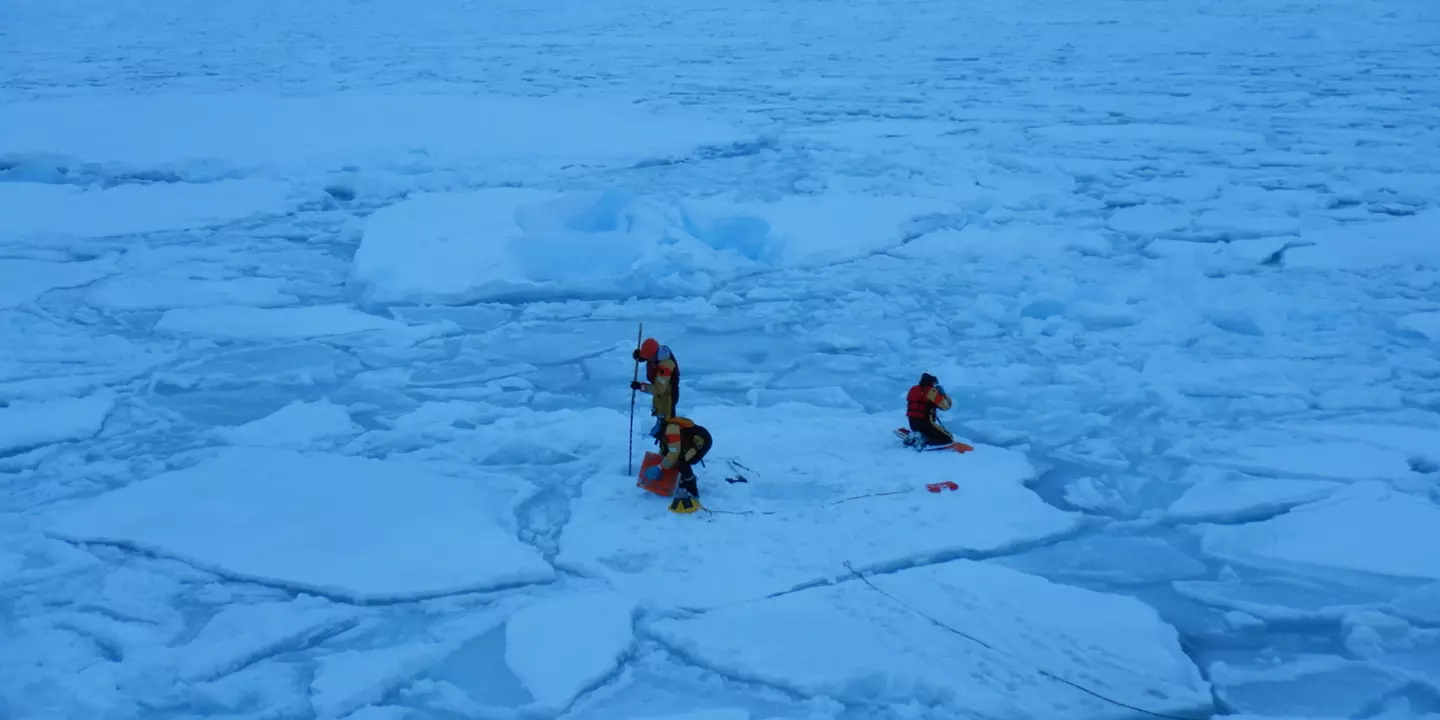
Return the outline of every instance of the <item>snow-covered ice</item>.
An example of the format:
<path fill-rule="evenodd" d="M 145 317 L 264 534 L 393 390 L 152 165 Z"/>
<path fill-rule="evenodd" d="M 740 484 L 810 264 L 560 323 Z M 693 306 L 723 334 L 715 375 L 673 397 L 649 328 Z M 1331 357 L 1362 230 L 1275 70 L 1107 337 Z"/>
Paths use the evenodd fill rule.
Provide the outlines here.
<path fill-rule="evenodd" d="M 69 720 L 212 717 L 768 720 L 1137 717 L 1114 702 L 1192 717 L 1418 720 L 1440 714 L 1437 524 L 1440 430 L 1440 82 L 1434 70 L 1440 16 L 1424 3 L 1244 0 L 1060 3 L 787 3 L 517 2 L 210 4 L 0 2 L 0 349 L 0 716 Z M 629 419 L 636 325 L 674 348 L 682 368 L 680 409 L 715 432 L 716 450 L 699 472 L 705 512 L 680 516 L 634 484 L 650 421 L 644 395 Z M 915 454 L 896 441 L 905 391 L 923 371 L 937 374 L 956 406 L 942 418 L 974 452 Z M 852 575 L 847 563 L 902 600 L 1009 653 L 996 655 L 911 614 Z"/>
<path fill-rule="evenodd" d="M 343 170 L 355 164 L 404 173 L 416 154 L 438 154 L 464 166 L 483 163 L 589 163 L 685 154 L 703 145 L 721 145 L 741 139 L 733 129 L 695 112 L 657 113 L 618 97 L 523 97 L 462 92 L 416 92 L 367 90 L 289 97 L 258 89 L 247 92 L 174 93 L 148 97 L 129 94 L 81 96 L 11 103 L 0 123 L 0 135 L 7 138 L 6 152 L 35 162 L 50 156 L 115 166 L 123 170 L 161 168 L 190 180 L 212 180 L 239 171 L 257 171 L 282 177 Z M 554 125 L 556 117 L 568 120 L 563 126 Z"/>
<path fill-rule="evenodd" d="M 254 179 L 232 179 L 206 183 L 124 184 L 109 188 L 88 189 L 64 184 L 29 182 L 0 183 L 0 216 L 8 219 L 0 231 L 0 247 L 14 244 L 67 246 L 75 240 L 203 227 L 287 212 L 292 202 L 289 185 L 280 182 Z M 12 143 L 18 141 L 13 134 L 6 134 Z M 0 128 L 8 123 L 0 119 Z"/>
<path fill-rule="evenodd" d="M 71 262 L 57 262 L 19 258 L 6 258 L 0 265 L 0 311 L 28 305 L 39 299 L 46 293 L 57 288 L 70 288 L 88 285 L 116 271 L 114 259 L 108 258 Z"/>
<path fill-rule="evenodd" d="M 1431 311 L 1410 314 L 1402 318 L 1399 323 L 1402 328 L 1421 335 L 1433 340 L 1440 340 L 1440 312 Z"/>
<path fill-rule="evenodd" d="M 1402 676 L 1370 663 L 1353 661 L 1338 656 L 1315 655 L 1301 657 L 1278 667 L 1231 667 L 1220 662 L 1212 669 L 1218 697 L 1224 702 L 1245 712 L 1263 713 L 1267 718 L 1279 715 L 1313 718 L 1332 717 L 1351 717 L 1376 704 L 1381 698 L 1400 689 L 1405 682 Z"/>
<path fill-rule="evenodd" d="M 435 302 L 456 304 L 495 300 L 707 294 L 734 276 L 780 267 L 799 267 L 851 259 L 899 245 L 918 226 L 913 223 L 955 208 L 941 201 L 903 197 L 871 197 L 851 194 L 783 199 L 775 202 L 736 204 L 717 199 L 666 201 L 613 191 L 566 195 L 525 188 L 498 188 L 475 191 L 414 196 L 370 215 L 349 278 L 371 302 Z"/>
<path fill-rule="evenodd" d="M 416 466 L 341 456 L 257 448 L 229 448 L 211 460 L 136 483 L 59 513 L 49 524 L 49 533 L 69 540 L 115 544 L 174 557 L 230 577 L 365 602 L 440 595 L 551 580 L 554 573 L 534 549 L 517 541 L 510 529 L 512 509 L 528 489 L 497 476 L 481 481 L 444 476 Z"/>
<path fill-rule="evenodd" d="M 1337 423 L 1312 424 L 1295 428 L 1299 432 L 1346 441 L 1360 442 L 1403 452 L 1410 458 L 1418 458 L 1440 468 L 1440 427 L 1419 427 L 1389 423 L 1372 422 L 1358 423 Z M 1412 468 L 1416 464 L 1411 460 Z M 1440 417 L 1433 420 L 1440 421 Z"/>
<path fill-rule="evenodd" d="M 1169 518 L 1185 521 L 1230 521 L 1247 518 L 1256 519 L 1326 497 L 1340 487 L 1339 483 L 1321 480 L 1301 480 L 1282 478 L 1242 478 L 1209 478 L 1189 488 L 1165 511 Z"/>
<path fill-rule="evenodd" d="M 1440 542 L 1440 505 L 1427 499 L 1415 497 L 1378 482 L 1365 482 L 1338 490 L 1327 498 L 1295 509 L 1283 515 L 1251 525 L 1215 526 L 1205 531 L 1202 545 L 1206 553 L 1241 563 L 1278 563 L 1287 568 L 1336 569 L 1417 578 L 1440 579 L 1440 557 L 1430 550 Z"/>
<path fill-rule="evenodd" d="M 977 717 L 1127 717 L 1125 713 L 1053 678 L 1083 683 L 1095 692 L 1159 713 L 1187 714 L 1210 708 L 1207 683 L 1182 651 L 1176 633 L 1149 608 L 1135 600 L 1076 589 L 989 564 L 961 560 L 870 578 L 879 593 L 857 579 L 708 612 L 696 617 L 656 622 L 652 630 L 666 645 L 720 673 L 806 695 L 827 695 L 858 706 L 879 708 L 913 702 L 939 715 L 962 713 Z"/>
<path fill-rule="evenodd" d="M 346 439 L 360 433 L 361 429 L 352 419 L 344 407 L 327 401 L 305 402 L 295 401 L 271 414 L 236 427 L 224 429 L 220 434 L 231 443 L 238 445 L 285 447 L 301 450 L 330 439 Z"/>
<path fill-rule="evenodd" d="M 362 312 L 343 305 L 310 306 L 297 308 L 259 308 L 233 305 L 167 310 L 154 326 L 155 332 L 240 340 L 291 340 L 374 331 L 391 331 L 405 328 L 402 323 Z"/>
<path fill-rule="evenodd" d="M 1356 228 L 1331 222 L 1301 235 L 1302 243 L 1285 253 L 1286 266 L 1302 269 L 1342 270 L 1364 272 L 1390 267 L 1440 269 L 1440 243 L 1434 242 L 1435 234 L 1440 228 L 1440 209 L 1428 209 L 1421 212 Z"/>
<path fill-rule="evenodd" d="M 166 310 L 171 308 L 240 305 L 262 307 L 288 305 L 296 302 L 298 298 L 283 291 L 284 282 L 274 278 L 248 277 L 196 277 L 194 268 L 181 272 L 162 272 L 151 274 L 130 273 L 112 276 L 95 284 L 90 290 L 89 301 L 97 307 L 118 311 Z"/>
<path fill-rule="evenodd" d="M 626 654 L 633 646 L 633 604 L 616 596 L 596 593 L 580 593 L 522 608 L 511 615 L 506 624 L 506 662 L 543 711 L 557 713 L 567 708 L 580 693 L 593 687 L 619 668 Z"/>
<path fill-rule="evenodd" d="M 61 398 L 39 401 L 16 401 L 0 408 L 0 453 L 9 454 L 51 443 L 83 440 L 93 437 L 100 432 L 106 419 L 114 409 L 117 397 L 108 391 L 84 397 Z"/>
<path fill-rule="evenodd" d="M 1210 459 L 1213 464 L 1229 467 L 1256 475 L 1276 477 L 1309 478 L 1320 480 L 1357 480 L 1402 478 L 1412 472 L 1405 456 L 1392 449 L 1361 442 L 1332 440 L 1322 442 L 1279 445 L 1261 445 L 1236 447 L 1225 457 Z"/>
<path fill-rule="evenodd" d="M 227 605 L 201 628 L 198 635 L 185 645 L 178 658 L 178 677 L 187 682 L 209 680 L 239 670 L 257 660 L 274 654 L 277 650 L 304 646 L 353 627 L 357 622 L 353 612 L 313 596 L 301 595 L 291 601 Z"/>
<path fill-rule="evenodd" d="M 952 558 L 994 554 L 1074 532 L 1082 518 L 1049 506 L 1025 486 L 1035 472 L 1021 453 L 978 444 L 973 452 L 897 452 L 893 413 L 871 416 L 810 406 L 783 404 L 766 408 L 712 407 L 695 412 L 716 439 L 714 452 L 696 469 L 702 501 L 714 511 L 702 523 L 690 523 L 678 537 L 675 519 L 663 513 L 664 499 L 638 497 L 634 479 L 607 472 L 586 479 L 560 539 L 559 564 L 603 575 L 641 602 L 665 607 L 707 608 L 754 599 L 843 575 L 846 561 L 864 569 L 894 568 Z M 826 529 L 838 525 L 868 539 L 862 546 L 835 543 Z M 959 489 L 931 493 L 926 484 L 953 481 Z M 806 454 L 786 452 L 793 447 L 814 448 Z M 748 482 L 726 482 L 725 477 L 746 477 Z"/>

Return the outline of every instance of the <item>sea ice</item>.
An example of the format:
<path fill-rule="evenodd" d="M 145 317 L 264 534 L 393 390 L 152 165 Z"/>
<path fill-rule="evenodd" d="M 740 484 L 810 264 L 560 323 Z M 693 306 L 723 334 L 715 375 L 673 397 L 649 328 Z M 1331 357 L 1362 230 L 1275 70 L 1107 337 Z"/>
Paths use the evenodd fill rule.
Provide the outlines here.
<path fill-rule="evenodd" d="M 147 273 L 128 273 L 101 281 L 90 289 L 89 302 L 97 307 L 118 311 L 142 311 L 189 307 L 234 306 L 272 307 L 296 303 L 298 298 L 282 291 L 284 281 L 274 278 L 253 277 L 197 278 L 192 276 L 193 270 L 182 269 Z"/>
<path fill-rule="evenodd" d="M 1412 215 L 1380 222 L 1358 223 L 1331 223 L 1301 232 L 1302 244 L 1285 251 L 1283 263 L 1286 267 L 1321 271 L 1346 270 L 1362 272 L 1390 267 L 1417 267 L 1440 268 L 1440 244 L 1433 241 L 1440 224 L 1440 209 L 1429 209 Z"/>
<path fill-rule="evenodd" d="M 959 560 L 867 578 L 879 591 L 856 579 L 714 610 L 693 617 L 655 621 L 648 632 L 680 655 L 726 676 L 775 687 L 808 696 L 829 696 L 850 706 L 877 707 L 914 702 L 951 713 L 980 718 L 1131 717 L 1131 713 L 1043 675 L 1050 673 L 1125 703 L 1158 713 L 1183 714 L 1210 710 L 1209 688 L 1180 646 L 1177 633 L 1148 606 L 1134 599 L 1073 588 L 987 563 Z M 937 628 L 925 615 L 955 630 Z"/>
<path fill-rule="evenodd" d="M 314 305 L 291 308 L 261 308 L 231 305 L 174 309 L 165 312 L 155 326 L 157 332 L 232 340 L 296 340 L 374 331 L 397 331 L 408 327 L 400 322 L 359 311 L 344 305 Z"/>
<path fill-rule="evenodd" d="M 281 602 L 227 605 L 201 627 L 197 635 L 177 651 L 178 678 L 186 682 L 208 681 L 242 668 L 260 659 L 281 651 L 298 649 L 354 626 L 358 620 L 352 611 L 320 598 L 302 595 L 290 600 Z"/>
<path fill-rule="evenodd" d="M 440 661 L 453 647 L 453 643 L 432 640 L 414 642 L 376 649 L 345 650 L 324 655 L 318 659 L 310 688 L 313 711 L 320 720 L 333 720 L 379 702 L 418 673 Z"/>
<path fill-rule="evenodd" d="M 1212 556 L 1241 563 L 1298 571 L 1343 570 L 1400 577 L 1440 579 L 1440 556 L 1430 550 L 1440 546 L 1440 505 L 1401 492 L 1382 482 L 1362 482 L 1340 489 L 1327 498 L 1294 509 L 1275 518 L 1254 524 L 1210 527 L 1203 533 L 1202 550 Z"/>
<path fill-rule="evenodd" d="M 1306 717 L 1353 717 L 1385 694 L 1403 685 L 1403 681 L 1395 672 L 1369 662 L 1357 662 L 1334 656 L 1306 656 L 1276 667 L 1233 667 L 1224 663 L 1215 663 L 1210 669 L 1217 697 L 1230 706 L 1244 712 L 1260 713 L 1273 717 L 1282 713 L 1286 719 L 1293 714 Z"/>
<path fill-rule="evenodd" d="M 1206 566 L 1163 538 L 1125 535 L 1094 534 L 1044 546 L 1028 552 L 996 558 L 993 562 L 1014 569 L 1069 583 L 1083 585 L 1089 582 L 1097 582 L 1112 586 L 1143 585 L 1184 578 L 1204 576 Z"/>
<path fill-rule="evenodd" d="M 621 298 L 637 295 L 706 295 L 726 279 L 775 267 L 809 266 L 852 259 L 900 243 L 910 221 L 949 208 L 936 200 L 903 197 L 833 196 L 790 198 L 770 203 L 734 203 L 716 199 L 672 201 L 634 196 L 620 191 L 562 194 L 524 188 L 492 188 L 474 191 L 417 195 L 370 215 L 349 278 L 367 301 L 463 304 L 476 301 L 569 298 Z"/>
<path fill-rule="evenodd" d="M 1243 612 L 1264 622 L 1335 621 L 1354 609 L 1379 605 L 1394 595 L 1395 583 L 1382 581 L 1371 586 L 1346 580 L 1338 583 L 1314 578 L 1243 568 L 1227 567 L 1220 580 L 1180 580 L 1173 583 L 1174 589 L 1183 597 L 1224 610 Z"/>
<path fill-rule="evenodd" d="M 281 182 L 256 179 L 235 179 L 204 183 L 124 184 L 104 189 L 87 189 L 67 184 L 12 182 L 0 183 L 0 216 L 6 219 L 0 226 L 0 245 L 19 243 L 55 246 L 73 238 L 93 238 L 202 227 L 260 215 L 284 213 L 290 203 L 290 185 Z M 7 139 L 7 151 L 13 151 L 22 138 L 0 131 Z M 23 111 L 23 104 L 7 104 L 7 118 Z M 7 125 L 6 119 L 0 119 L 0 129 Z"/>
<path fill-rule="evenodd" d="M 1205 457 L 1204 461 L 1217 466 L 1231 468 L 1262 477 L 1285 477 L 1351 481 L 1374 479 L 1400 479 L 1410 474 L 1411 469 L 1403 453 L 1366 443 L 1330 441 L 1325 443 L 1277 445 L 1257 445 L 1236 447 L 1226 455 Z"/>
<path fill-rule="evenodd" d="M 1440 626 L 1440 581 L 1427 584 L 1396 597 L 1389 605 L 1390 610 L 1396 614 L 1416 622 L 1432 626 Z"/>
<path fill-rule="evenodd" d="M 1063 262 L 1067 253 L 1078 255 L 1079 251 L 1091 244 L 1092 236 L 1084 231 L 1058 231 L 1054 228 L 1030 223 L 1017 222 L 996 226 L 967 225 L 960 229 L 942 229 L 924 234 L 891 251 L 892 255 L 913 260 L 954 262 L 1019 263 Z"/>
<path fill-rule="evenodd" d="M 842 575 L 847 560 L 862 568 L 888 568 L 1003 549 L 1062 535 L 1077 528 L 1083 516 L 1050 507 L 1025 486 L 1035 471 L 1019 452 L 981 445 L 965 455 L 951 451 L 920 453 L 904 448 L 893 435 L 893 418 L 804 405 L 780 405 L 768 408 L 710 407 L 686 412 L 713 433 L 715 451 L 697 468 L 703 504 L 713 512 L 681 517 L 667 512 L 666 501 L 635 486 L 635 480 L 606 472 L 587 479 L 562 534 L 557 562 L 604 575 L 615 587 L 651 605 L 699 608 L 744 601 Z M 956 482 L 957 491 L 927 492 L 926 483 Z M 747 476 L 746 483 L 726 483 L 726 477 Z"/>
<path fill-rule="evenodd" d="M 416 464 L 261 448 L 228 448 L 207 463 L 137 482 L 50 517 L 49 532 L 70 541 L 109 543 L 169 556 L 226 576 L 364 602 L 442 595 L 550 580 L 554 572 L 533 548 L 520 543 L 514 536 L 512 507 L 526 490 L 502 476 L 458 478 L 435 474 Z"/>
<path fill-rule="evenodd" d="M 115 407 L 117 397 L 111 392 L 106 391 L 83 397 L 54 399 L 35 401 L 15 401 L 0 407 L 0 455 L 11 454 L 52 443 L 92 438 L 99 433 L 106 419 Z"/>
<path fill-rule="evenodd" d="M 1192 486 L 1167 509 L 1166 516 L 1170 519 L 1183 522 L 1209 521 L 1230 522 L 1248 519 L 1256 519 L 1326 497 L 1342 483 L 1318 480 L 1301 480 L 1281 478 L 1242 478 L 1216 477 L 1204 480 Z"/>
<path fill-rule="evenodd" d="M 1346 423 L 1337 422 L 1333 423 L 1320 423 L 1292 426 L 1293 430 L 1306 434 L 1364 443 L 1403 452 L 1417 458 L 1427 459 L 1432 464 L 1440 465 L 1440 428 L 1429 428 L 1374 422 L 1354 422 Z"/>
<path fill-rule="evenodd" d="M 617 670 L 623 657 L 634 645 L 632 603 L 608 593 L 577 592 L 563 597 L 542 601 L 515 611 L 507 621 L 505 661 L 534 699 L 539 710 L 549 713 L 561 713 L 583 692 Z"/>
<path fill-rule="evenodd" d="M 221 430 L 220 434 L 232 443 L 239 445 L 287 447 L 302 450 L 317 442 L 329 439 L 337 439 L 358 434 L 362 429 L 354 422 L 344 407 L 327 401 L 307 402 L 295 401 L 267 416 L 236 427 Z"/>
<path fill-rule="evenodd" d="M 95 163 L 142 168 L 164 168 L 189 179 L 206 180 L 237 170 L 277 173 L 290 178 L 357 166 L 363 170 L 410 170 L 417 148 L 454 166 L 542 163 L 552 169 L 567 164 L 635 161 L 685 155 L 705 145 L 734 143 L 745 138 L 732 128 L 691 112 L 657 112 L 622 99 L 557 95 L 538 97 L 474 94 L 468 86 L 461 92 L 439 93 L 356 90 L 313 96 L 289 96 L 257 91 L 72 97 L 8 103 L 0 122 L 0 137 L 6 137 L 6 151 L 21 157 L 55 155 Z M 584 117 L 583 124 L 558 120 Z"/>
<path fill-rule="evenodd" d="M 1157 205 L 1148 204 L 1117 209 L 1110 218 L 1109 227 L 1115 230 L 1149 239 L 1183 228 L 1193 221 L 1192 215 L 1173 205 Z"/>
<path fill-rule="evenodd" d="M 1432 340 L 1440 340 L 1440 312 L 1423 312 L 1408 314 L 1400 320 L 1399 326 L 1407 330 L 1424 336 Z"/>
<path fill-rule="evenodd" d="M 18 258 L 3 258 L 0 262 L 0 310 L 21 307 L 34 302 L 51 290 L 84 286 L 117 271 L 113 256 L 84 261 L 58 262 Z"/>

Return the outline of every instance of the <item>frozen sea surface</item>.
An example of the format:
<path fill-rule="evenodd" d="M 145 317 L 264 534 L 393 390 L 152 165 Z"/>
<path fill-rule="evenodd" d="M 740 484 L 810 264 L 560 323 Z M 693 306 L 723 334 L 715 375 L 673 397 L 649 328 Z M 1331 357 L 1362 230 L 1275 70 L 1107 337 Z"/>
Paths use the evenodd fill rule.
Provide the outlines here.
<path fill-rule="evenodd" d="M 313 2 L 270 5 L 71 0 L 0 4 L 0 603 L 0 718 L 755 720 L 1180 718 L 1408 720 L 1440 715 L 1440 260 L 1440 6 L 1412 0 L 1031 3 L 719 2 Z M 638 324 L 674 349 L 684 370 L 681 409 L 713 431 L 717 450 L 700 472 L 705 513 L 674 515 L 632 480 L 646 449 L 644 405 L 629 438 L 630 349 Z M 957 403 L 943 418 L 974 452 L 915 454 L 895 441 L 904 392 L 922 371 L 937 375 Z"/>

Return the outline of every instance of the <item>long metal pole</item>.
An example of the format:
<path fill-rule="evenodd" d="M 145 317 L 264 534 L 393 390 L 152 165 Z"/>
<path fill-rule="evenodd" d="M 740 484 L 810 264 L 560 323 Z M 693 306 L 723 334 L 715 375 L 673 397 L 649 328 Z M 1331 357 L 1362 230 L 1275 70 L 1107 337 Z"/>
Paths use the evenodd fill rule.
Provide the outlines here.
<path fill-rule="evenodd" d="M 633 447 L 635 406 L 637 390 L 632 387 L 632 394 L 630 406 L 630 427 L 627 436 L 627 474 L 633 474 Z M 640 322 L 637 331 L 637 341 L 635 345 L 636 351 L 640 346 L 643 336 L 643 322 Z M 638 382 L 638 374 L 639 360 L 635 359 L 632 379 L 632 383 Z"/>

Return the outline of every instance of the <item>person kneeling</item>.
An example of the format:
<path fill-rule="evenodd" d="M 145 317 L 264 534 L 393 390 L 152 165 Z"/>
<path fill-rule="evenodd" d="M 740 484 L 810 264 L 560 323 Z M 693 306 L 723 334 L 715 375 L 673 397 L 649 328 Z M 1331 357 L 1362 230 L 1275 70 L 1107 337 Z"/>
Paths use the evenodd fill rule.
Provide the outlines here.
<path fill-rule="evenodd" d="M 645 478 L 652 481 L 658 480 L 663 472 L 672 469 L 677 471 L 678 479 L 670 508 L 673 512 L 688 513 L 701 509 L 699 502 L 698 480 L 693 470 L 693 464 L 699 462 L 703 464 L 703 459 L 713 445 L 713 440 L 707 429 L 687 418 L 673 417 L 666 420 L 660 440 L 660 447 L 663 457 L 661 464 L 646 469 Z"/>
<path fill-rule="evenodd" d="M 954 442 L 953 436 L 939 424 L 936 414 L 938 410 L 950 410 L 952 405 L 951 400 L 938 383 L 938 378 L 927 373 L 923 373 L 919 382 L 908 391 L 906 399 L 907 403 L 906 414 L 911 431 L 906 444 L 916 444 L 923 442 L 925 446 L 949 445 Z"/>

